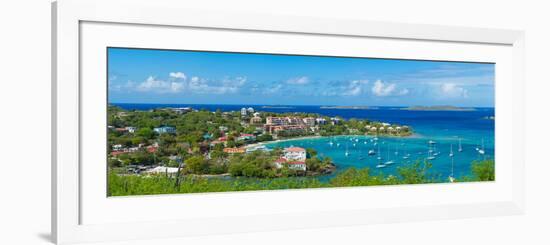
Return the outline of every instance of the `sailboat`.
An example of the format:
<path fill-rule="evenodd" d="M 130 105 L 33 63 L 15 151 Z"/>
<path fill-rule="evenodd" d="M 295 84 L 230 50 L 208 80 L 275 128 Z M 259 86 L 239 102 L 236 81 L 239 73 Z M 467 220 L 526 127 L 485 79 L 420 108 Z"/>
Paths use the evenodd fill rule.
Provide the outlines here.
<path fill-rule="evenodd" d="M 454 156 L 452 145 L 451 143 L 450 147 L 450 151 L 449 156 L 452 157 Z"/>
<path fill-rule="evenodd" d="M 407 159 L 410 157 L 410 154 L 406 153 L 406 150 L 403 150 L 403 157 L 402 158 L 406 160 Z M 402 144 L 403 146 L 403 143 Z"/>
<path fill-rule="evenodd" d="M 455 181 L 454 174 L 454 157 L 451 157 L 451 174 L 449 176 L 449 182 L 453 183 Z"/>
<path fill-rule="evenodd" d="M 346 143 L 346 147 L 345 156 L 347 157 L 349 155 L 348 146 Z"/>
<path fill-rule="evenodd" d="M 484 146 L 484 142 L 483 137 L 481 143 L 481 148 L 478 150 L 479 154 L 484 155 L 485 153 Z"/>
<path fill-rule="evenodd" d="M 386 165 L 382 163 L 382 158 L 380 154 L 380 147 L 378 147 L 378 155 L 377 160 L 378 158 L 378 165 L 377 163 L 376 168 L 382 168 L 386 167 Z"/>
<path fill-rule="evenodd" d="M 432 155 L 433 149 L 432 151 L 431 146 L 430 144 L 430 149 L 428 151 L 428 155 L 427 160 L 431 160 L 435 159 L 435 156 Z"/>
<path fill-rule="evenodd" d="M 399 154 L 398 149 L 398 144 L 396 144 L 396 146 L 394 154 L 397 156 Z"/>
<path fill-rule="evenodd" d="M 332 147 L 334 143 L 333 144 L 333 139 L 331 136 L 331 139 L 329 143 L 330 146 Z"/>
<path fill-rule="evenodd" d="M 458 151 L 458 152 L 462 152 L 463 151 L 461 143 L 461 138 L 459 138 L 459 143 L 458 148 L 459 146 Z"/>
<path fill-rule="evenodd" d="M 370 149 L 368 152 L 368 155 L 375 155 L 376 153 L 374 149 Z"/>
<path fill-rule="evenodd" d="M 388 143 L 387 157 L 387 161 L 383 164 L 388 165 L 393 164 L 394 162 L 394 161 L 390 159 L 390 147 Z"/>

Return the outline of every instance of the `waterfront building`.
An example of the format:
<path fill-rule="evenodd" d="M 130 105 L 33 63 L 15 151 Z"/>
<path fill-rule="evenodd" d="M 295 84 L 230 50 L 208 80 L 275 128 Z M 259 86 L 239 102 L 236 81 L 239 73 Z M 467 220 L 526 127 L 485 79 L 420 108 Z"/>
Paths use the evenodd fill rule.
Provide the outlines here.
<path fill-rule="evenodd" d="M 315 119 L 317 124 L 319 125 L 323 125 L 327 124 L 327 120 L 324 118 L 317 118 Z"/>
<path fill-rule="evenodd" d="M 305 117 L 307 118 L 303 118 L 302 120 L 305 125 L 309 127 L 311 127 L 315 126 L 316 119 L 312 117 Z"/>
<path fill-rule="evenodd" d="M 237 136 L 237 141 L 252 141 L 256 140 L 256 136 L 252 134 L 240 134 L 238 138 Z"/>
<path fill-rule="evenodd" d="M 291 161 L 287 162 L 289 169 L 297 170 L 302 171 L 306 171 L 307 167 L 306 168 L 306 163 L 303 161 Z"/>
<path fill-rule="evenodd" d="M 306 157 L 306 151 L 304 148 L 298 147 L 288 147 L 283 150 L 283 158 L 287 160 L 288 161 L 304 161 L 305 163 Z"/>
<path fill-rule="evenodd" d="M 282 132 L 297 133 L 301 134 L 307 132 L 308 127 L 301 117 L 267 117 L 266 122 L 263 129 L 267 132 L 277 134 Z"/>
<path fill-rule="evenodd" d="M 331 124 L 333 125 L 337 125 L 341 123 L 341 119 L 336 117 L 332 117 L 331 120 Z"/>
<path fill-rule="evenodd" d="M 224 147 L 223 152 L 230 154 L 243 153 L 245 153 L 245 148 L 241 148 L 243 147 L 239 148 L 225 148 Z"/>
<path fill-rule="evenodd" d="M 284 158 L 280 158 L 276 160 L 273 163 L 276 168 L 283 168 L 283 166 L 287 165 L 289 169 L 291 169 L 301 171 L 306 171 L 307 168 L 306 165 L 305 161 L 288 161 L 288 160 Z"/>
<path fill-rule="evenodd" d="M 171 167 L 157 166 L 157 167 L 150 169 L 144 172 L 151 174 L 174 174 L 178 172 L 178 168 L 176 167 Z"/>
<path fill-rule="evenodd" d="M 262 123 L 262 118 L 260 117 L 255 116 L 250 119 L 250 124 L 254 125 L 258 125 Z"/>
<path fill-rule="evenodd" d="M 275 167 L 278 168 L 282 168 L 287 161 L 287 160 L 283 158 L 280 158 L 274 161 L 274 163 Z"/>
<path fill-rule="evenodd" d="M 245 108 L 241 108 L 241 116 L 246 116 L 247 114 L 247 109 Z"/>

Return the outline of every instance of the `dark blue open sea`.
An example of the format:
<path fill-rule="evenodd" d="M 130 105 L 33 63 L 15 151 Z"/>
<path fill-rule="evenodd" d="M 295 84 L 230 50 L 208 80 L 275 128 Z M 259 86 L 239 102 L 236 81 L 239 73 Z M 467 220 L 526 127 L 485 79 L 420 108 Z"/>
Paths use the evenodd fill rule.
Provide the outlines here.
<path fill-rule="evenodd" d="M 147 110 L 155 108 L 178 107 L 184 107 L 189 106 L 195 109 L 201 109 L 229 111 L 236 111 L 244 107 L 251 107 L 258 111 L 281 112 L 297 112 L 316 113 L 328 116 L 340 116 L 346 119 L 357 118 L 411 126 L 415 132 L 414 136 L 404 138 L 384 137 L 379 137 L 376 147 L 370 136 L 350 136 L 328 137 L 285 141 L 267 144 L 268 147 L 282 146 L 297 146 L 316 149 L 323 156 L 330 156 L 336 164 L 338 171 L 351 167 L 362 168 L 367 167 L 385 174 L 396 174 L 397 167 L 410 162 L 427 159 L 430 147 L 427 141 L 436 141 L 431 151 L 439 153 L 431 162 L 433 166 L 430 171 L 435 177 L 446 179 L 454 170 L 454 176 L 459 177 L 469 175 L 472 160 L 494 159 L 494 120 L 487 117 L 494 117 L 494 108 L 478 108 L 474 111 L 418 111 L 402 110 L 402 107 L 378 107 L 370 109 L 323 109 L 318 106 L 291 106 L 264 108 L 260 105 L 204 105 L 182 104 L 115 104 L 115 105 L 128 110 Z M 378 148 L 383 159 L 378 161 L 377 156 L 368 156 L 368 151 L 372 149 L 378 152 Z M 389 160 L 396 162 L 383 168 L 376 168 L 380 161 L 385 162 Z M 480 155 L 476 149 L 483 147 L 485 155 Z M 449 156 L 452 144 L 454 157 Z M 458 151 L 460 137 L 462 152 Z M 403 159 L 404 155 L 409 155 L 409 159 Z M 346 149 L 349 154 L 345 155 Z"/>

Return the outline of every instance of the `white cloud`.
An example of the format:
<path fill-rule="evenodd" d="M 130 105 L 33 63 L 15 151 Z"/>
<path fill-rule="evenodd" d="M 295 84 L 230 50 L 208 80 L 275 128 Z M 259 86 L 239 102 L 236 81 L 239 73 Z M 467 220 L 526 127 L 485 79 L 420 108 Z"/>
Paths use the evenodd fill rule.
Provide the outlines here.
<path fill-rule="evenodd" d="M 309 83 L 309 78 L 305 76 L 301 76 L 303 77 L 292 78 L 288 80 L 287 81 L 288 84 L 300 85 L 304 85 Z"/>
<path fill-rule="evenodd" d="M 276 85 L 266 88 L 263 93 L 266 94 L 274 94 L 280 91 L 283 86 L 280 84 L 276 84 Z"/>
<path fill-rule="evenodd" d="M 352 80 L 344 90 L 342 93 L 342 95 L 347 96 L 356 96 L 362 94 L 365 90 L 365 85 L 369 83 L 368 82 L 367 80 Z"/>
<path fill-rule="evenodd" d="M 247 79 L 246 77 L 228 78 L 218 81 L 212 81 L 195 76 L 191 77 L 188 81 L 186 74 L 179 72 L 169 73 L 169 80 L 163 80 L 150 76 L 144 81 L 136 85 L 130 82 L 125 86 L 129 91 L 133 90 L 143 92 L 172 93 L 187 92 L 201 94 L 216 94 L 235 93 L 246 83 Z"/>
<path fill-rule="evenodd" d="M 178 79 L 186 80 L 187 78 L 185 74 L 181 72 L 170 72 L 169 75 L 171 78 Z"/>
<path fill-rule="evenodd" d="M 227 78 L 222 80 L 221 82 L 212 82 L 205 79 L 201 78 L 195 76 L 191 78 L 190 82 L 188 84 L 190 92 L 196 93 L 209 94 L 219 94 L 234 93 L 238 91 L 247 81 L 246 77 L 239 77 L 232 79 Z"/>
<path fill-rule="evenodd" d="M 405 89 L 400 90 L 397 95 L 403 96 L 401 95 L 407 95 L 409 93 L 409 89 L 405 88 Z"/>
<path fill-rule="evenodd" d="M 385 83 L 380 80 L 377 80 L 374 84 L 371 90 L 374 95 L 382 97 L 389 96 L 401 96 L 409 94 L 409 90 L 405 88 L 406 89 L 398 89 L 396 84 L 394 83 Z"/>
<path fill-rule="evenodd" d="M 468 96 L 468 90 L 462 87 L 461 87 L 455 83 L 444 83 L 439 86 L 439 92 L 440 96 L 444 97 L 457 98 L 461 97 L 463 98 L 467 98 Z"/>
<path fill-rule="evenodd" d="M 152 76 L 149 76 L 145 81 L 137 85 L 136 90 L 144 92 L 153 91 L 163 93 L 170 92 L 175 93 L 179 92 L 183 90 L 185 85 L 181 82 L 177 82 L 173 81 L 171 82 L 160 80 L 157 79 Z"/>

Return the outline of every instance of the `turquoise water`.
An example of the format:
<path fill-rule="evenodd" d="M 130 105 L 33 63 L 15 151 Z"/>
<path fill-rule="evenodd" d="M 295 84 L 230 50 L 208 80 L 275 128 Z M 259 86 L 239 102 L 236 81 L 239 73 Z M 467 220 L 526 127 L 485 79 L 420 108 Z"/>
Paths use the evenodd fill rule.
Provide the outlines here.
<path fill-rule="evenodd" d="M 433 164 L 430 171 L 434 176 L 445 180 L 454 169 L 454 177 L 466 176 L 471 174 L 470 168 L 473 160 L 494 159 L 494 135 L 495 121 L 487 118 L 494 116 L 494 108 L 477 108 L 473 111 L 415 111 L 405 110 L 401 107 L 379 107 L 365 110 L 349 109 L 326 109 L 319 106 L 287 106 L 279 108 L 267 108 L 260 105 L 206 105 L 184 104 L 114 104 L 129 110 L 145 110 L 154 108 L 177 107 L 191 106 L 196 109 L 231 111 L 238 111 L 243 107 L 251 107 L 258 111 L 266 111 L 280 113 L 288 113 L 297 112 L 314 113 L 326 116 L 339 116 L 346 119 L 355 118 L 412 126 L 415 136 L 402 138 L 386 137 L 379 137 L 377 146 L 370 140 L 372 136 L 351 136 L 327 137 L 270 143 L 266 147 L 280 147 L 297 146 L 316 149 L 321 156 L 328 156 L 333 159 L 337 167 L 337 172 L 350 167 L 363 168 L 368 167 L 376 172 L 381 172 L 387 175 L 391 174 L 397 175 L 397 167 L 419 160 L 424 161 L 428 156 L 429 145 L 428 140 L 436 141 L 434 152 L 439 152 L 435 159 L 429 161 Z M 380 155 L 369 156 L 367 152 L 371 149 L 377 151 L 380 145 L 382 160 L 376 158 Z M 389 160 L 396 162 L 383 168 L 376 168 L 380 161 L 385 162 Z M 476 149 L 481 146 L 483 140 L 485 155 L 480 155 Z M 450 153 L 451 144 L 454 152 L 454 168 L 452 168 Z M 463 151 L 458 153 L 458 137 L 461 141 Z M 404 154 L 410 154 L 409 159 L 403 159 Z M 332 177 L 330 176 L 319 177 L 325 179 Z M 345 155 L 347 147 L 349 155 Z M 333 145 L 328 144 L 332 141 Z"/>
<path fill-rule="evenodd" d="M 416 135 L 412 137 L 403 138 L 387 137 L 378 137 L 378 141 L 374 141 L 372 136 L 349 136 L 327 137 L 308 139 L 284 141 L 280 142 L 266 144 L 267 148 L 297 146 L 315 149 L 321 157 L 327 156 L 332 158 L 337 167 L 337 172 L 350 167 L 361 168 L 369 167 L 377 173 L 381 172 L 387 175 L 391 174 L 396 175 L 397 167 L 417 161 L 424 161 L 428 156 L 429 147 L 428 140 L 437 141 L 432 148 L 434 152 L 440 153 L 432 160 L 428 160 L 433 164 L 430 172 L 434 177 L 443 178 L 450 176 L 453 169 L 453 165 L 449 156 L 451 144 L 453 145 L 454 177 L 461 177 L 470 174 L 470 168 L 472 160 L 481 160 L 485 158 L 492 158 L 494 153 L 493 148 L 485 146 L 485 154 L 481 156 L 475 148 L 480 146 L 481 142 L 477 142 L 476 137 L 462 135 L 462 152 L 458 152 L 458 137 L 443 134 L 438 136 L 434 135 L 429 137 L 422 135 Z M 380 163 L 384 163 L 390 160 L 395 162 L 382 168 L 375 167 Z M 377 155 L 368 155 L 369 150 L 374 150 Z M 484 144 L 493 145 L 489 140 L 484 139 Z M 407 159 L 402 158 L 409 155 Z M 348 151 L 348 156 L 344 153 Z M 380 154 L 377 153 L 380 148 Z M 329 142 L 333 142 L 332 146 Z M 378 142 L 375 146 L 374 142 Z M 380 155 L 382 159 L 378 159 Z"/>

